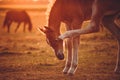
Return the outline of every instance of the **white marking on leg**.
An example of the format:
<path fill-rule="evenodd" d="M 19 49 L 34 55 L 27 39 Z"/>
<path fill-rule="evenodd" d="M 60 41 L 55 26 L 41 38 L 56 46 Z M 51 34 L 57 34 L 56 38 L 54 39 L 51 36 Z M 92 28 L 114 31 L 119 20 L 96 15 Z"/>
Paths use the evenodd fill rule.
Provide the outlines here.
<path fill-rule="evenodd" d="M 67 74 L 68 70 L 70 69 L 72 58 L 72 39 L 68 39 L 67 41 L 67 45 L 68 49 L 66 62 L 65 67 L 63 70 L 63 73 L 66 74 Z"/>
<path fill-rule="evenodd" d="M 79 41 L 79 37 L 77 37 L 73 39 L 73 56 L 72 60 L 71 67 L 69 70 L 68 74 L 70 74 L 70 75 L 75 73 L 76 69 L 77 69 L 78 59 L 78 53 Z"/>

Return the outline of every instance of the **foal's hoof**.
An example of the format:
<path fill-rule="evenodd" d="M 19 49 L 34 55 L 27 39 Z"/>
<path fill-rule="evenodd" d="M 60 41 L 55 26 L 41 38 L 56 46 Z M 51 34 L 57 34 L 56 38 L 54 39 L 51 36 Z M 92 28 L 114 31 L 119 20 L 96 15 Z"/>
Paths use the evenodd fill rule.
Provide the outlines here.
<path fill-rule="evenodd" d="M 75 74 L 72 73 L 68 73 L 69 76 L 73 76 Z"/>
<path fill-rule="evenodd" d="M 118 68 L 114 70 L 115 74 L 120 74 L 120 69 Z"/>
<path fill-rule="evenodd" d="M 63 72 L 63 74 L 67 74 L 67 72 Z"/>
<path fill-rule="evenodd" d="M 115 71 L 115 74 L 120 74 L 120 71 Z"/>

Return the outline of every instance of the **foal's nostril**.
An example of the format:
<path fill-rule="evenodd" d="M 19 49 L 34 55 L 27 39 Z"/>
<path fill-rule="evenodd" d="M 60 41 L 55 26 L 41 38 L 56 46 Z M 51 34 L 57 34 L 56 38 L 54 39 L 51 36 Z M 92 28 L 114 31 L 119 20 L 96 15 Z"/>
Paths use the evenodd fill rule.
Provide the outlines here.
<path fill-rule="evenodd" d="M 64 58 L 64 54 L 58 54 L 57 56 L 59 60 L 63 60 Z"/>

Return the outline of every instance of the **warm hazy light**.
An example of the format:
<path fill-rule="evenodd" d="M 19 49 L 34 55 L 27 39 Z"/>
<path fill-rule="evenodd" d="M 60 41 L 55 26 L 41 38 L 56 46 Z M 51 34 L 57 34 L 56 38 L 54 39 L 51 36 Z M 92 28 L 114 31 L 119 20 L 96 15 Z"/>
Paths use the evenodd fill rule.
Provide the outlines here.
<path fill-rule="evenodd" d="M 34 0 L 32 1 L 37 2 L 39 0 Z"/>
<path fill-rule="evenodd" d="M 46 7 L 48 0 L 0 0 L 0 10 L 1 8 L 8 9 L 45 9 L 47 6 Z"/>
<path fill-rule="evenodd" d="M 25 4 L 29 4 L 33 3 L 36 4 L 42 3 L 43 4 L 48 2 L 48 0 L 0 0 L 0 2 L 4 2 L 2 3 L 0 3 L 1 4 L 18 4 L 18 5 L 22 3 Z"/>

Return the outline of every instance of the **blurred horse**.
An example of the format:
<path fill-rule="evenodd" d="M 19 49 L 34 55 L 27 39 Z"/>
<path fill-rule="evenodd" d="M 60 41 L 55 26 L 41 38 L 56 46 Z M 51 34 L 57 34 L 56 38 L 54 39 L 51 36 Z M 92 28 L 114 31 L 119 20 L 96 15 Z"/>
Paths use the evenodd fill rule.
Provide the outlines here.
<path fill-rule="evenodd" d="M 55 1 L 49 12 L 50 12 L 48 16 L 48 25 L 43 28 L 40 28 L 40 32 L 41 31 L 46 35 L 47 41 L 47 42 L 53 49 L 57 58 L 61 60 L 65 59 L 64 58 L 63 49 L 63 40 L 61 39 L 67 38 L 67 45 L 68 47 L 66 64 L 64 69 L 63 72 L 65 74 L 73 75 L 77 68 L 78 60 L 78 54 L 79 40 L 79 33 L 78 31 L 83 32 L 88 32 L 88 30 L 84 31 L 84 30 L 79 31 L 79 27 L 80 29 L 83 22 L 84 21 L 89 20 L 94 17 L 97 17 L 95 16 L 94 16 L 94 12 L 98 11 L 98 14 L 99 12 L 99 10 L 97 10 L 95 6 L 97 5 L 96 0 L 55 0 Z M 98 6 L 103 8 L 101 9 L 104 9 L 104 6 L 110 10 L 113 8 L 114 11 L 118 6 L 118 10 L 119 8 L 120 0 L 97 0 L 102 2 L 103 3 Z M 117 38 L 120 46 L 120 41 L 120 37 L 117 36 L 117 33 L 120 34 L 120 29 L 118 27 L 114 26 L 109 26 L 109 27 L 105 25 L 106 29 L 107 27 Z M 60 36 L 60 26 L 61 22 L 64 22 L 68 31 L 64 34 Z M 120 72 L 120 47 L 119 47 L 118 57 L 116 67 L 115 72 Z M 99 31 L 99 27 L 96 28 L 90 29 L 94 31 L 91 32 L 95 32 Z M 104 24 L 109 24 L 112 22 L 108 23 L 109 21 L 108 19 L 108 22 L 105 22 L 104 20 Z M 100 19 L 96 19 L 96 21 L 94 19 L 94 23 Z M 71 34 L 75 32 L 78 32 L 72 35 Z M 99 26 L 99 23 L 96 24 Z M 102 11 L 100 12 L 101 14 L 102 12 Z M 111 30 L 113 28 L 112 32 Z M 93 25 L 95 24 L 90 24 Z M 109 29 L 110 27 L 111 29 Z M 77 33 L 77 37 L 76 35 Z M 100 6 L 101 5 L 103 6 Z M 91 16 L 92 14 L 92 17 Z M 78 30 L 75 30 L 76 29 Z"/>
<path fill-rule="evenodd" d="M 29 16 L 26 11 L 22 10 L 22 11 L 11 10 L 7 12 L 5 18 L 3 25 L 3 27 L 7 27 L 8 28 L 7 32 L 9 33 L 10 31 L 10 27 L 12 23 L 13 22 L 19 23 L 18 24 L 16 28 L 15 31 L 16 33 L 19 27 L 22 22 L 24 23 L 24 27 L 23 30 L 25 33 L 25 28 L 28 23 L 28 30 L 31 31 L 32 29 L 32 25 L 31 20 Z"/>

